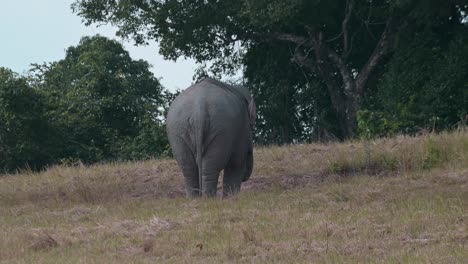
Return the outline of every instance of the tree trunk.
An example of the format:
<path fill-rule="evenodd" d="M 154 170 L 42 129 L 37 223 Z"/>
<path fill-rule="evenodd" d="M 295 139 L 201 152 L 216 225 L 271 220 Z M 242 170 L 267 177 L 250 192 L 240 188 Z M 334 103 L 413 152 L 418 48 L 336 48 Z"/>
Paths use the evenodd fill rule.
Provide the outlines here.
<path fill-rule="evenodd" d="M 363 97 L 366 83 L 373 71 L 388 52 L 391 40 L 394 36 L 395 22 L 392 17 L 389 18 L 377 44 L 366 62 L 357 74 L 353 74 L 352 69 L 347 62 L 347 58 L 351 51 L 349 43 L 347 24 L 349 19 L 348 14 L 343 22 L 344 48 L 339 52 L 329 47 L 323 39 L 323 33 L 319 32 L 309 31 L 309 37 L 303 37 L 298 35 L 274 33 L 274 39 L 295 43 L 297 45 L 293 59 L 298 64 L 307 68 L 312 72 L 316 72 L 325 84 L 334 110 L 338 121 L 339 137 L 344 139 L 353 137 L 357 126 L 357 114 L 361 107 Z M 313 50 L 314 58 L 309 57 L 309 52 Z M 347 12 L 351 12 L 352 8 L 352 4 L 349 8 Z"/>

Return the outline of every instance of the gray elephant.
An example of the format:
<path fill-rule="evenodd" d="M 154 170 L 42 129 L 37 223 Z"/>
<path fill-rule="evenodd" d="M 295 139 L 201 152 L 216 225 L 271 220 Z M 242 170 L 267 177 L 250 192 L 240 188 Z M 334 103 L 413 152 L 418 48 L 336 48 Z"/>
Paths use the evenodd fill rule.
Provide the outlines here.
<path fill-rule="evenodd" d="M 241 86 L 231 86 L 210 78 L 205 79 L 191 86 L 177 96 L 170 106 L 166 121 L 168 138 L 175 158 L 181 169 L 185 179 L 187 197 L 208 196 L 216 196 L 219 173 L 224 169 L 223 188 L 223 196 L 239 192 L 241 183 L 249 179 L 253 169 L 253 154 L 252 131 L 256 116 L 255 103 L 248 90 Z"/>

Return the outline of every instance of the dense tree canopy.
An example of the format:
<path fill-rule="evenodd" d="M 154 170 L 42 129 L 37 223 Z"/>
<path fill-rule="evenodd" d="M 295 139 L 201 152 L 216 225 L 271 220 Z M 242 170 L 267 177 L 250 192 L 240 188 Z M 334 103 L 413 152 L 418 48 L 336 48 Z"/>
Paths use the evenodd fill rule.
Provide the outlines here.
<path fill-rule="evenodd" d="M 21 167 L 25 167 L 29 164 L 34 167 L 36 166 L 40 167 L 50 161 L 52 148 L 51 142 L 47 139 L 47 134 L 51 132 L 45 121 L 44 108 L 43 101 L 39 94 L 29 86 L 25 77 L 21 77 L 9 70 L 4 68 L 0 68 L 0 172 Z"/>
<path fill-rule="evenodd" d="M 111 23 L 119 27 L 119 34 L 124 37 L 134 39 L 136 43 L 144 43 L 151 38 L 160 42 L 161 52 L 166 58 L 174 59 L 183 56 L 188 56 L 200 61 L 214 60 L 216 67 L 227 70 L 245 62 L 244 55 L 262 43 L 273 45 L 280 42 L 288 44 L 292 51 L 289 56 L 309 74 L 322 83 L 330 102 L 338 125 L 337 132 L 340 137 L 350 137 L 355 130 L 357 113 L 361 108 L 370 78 L 379 73 L 379 68 L 399 45 L 400 36 L 415 34 L 424 28 L 434 26 L 450 30 L 461 24 L 463 14 L 468 8 L 462 0 L 404 0 L 400 1 L 308 0 L 242 0 L 238 1 L 222 0 L 189 0 L 185 1 L 171 0 L 160 1 L 100 0 L 77 0 L 73 5 L 74 11 L 85 19 L 86 23 Z"/>
<path fill-rule="evenodd" d="M 359 117 L 361 134 L 373 134 L 385 136 L 397 133 L 414 133 L 424 129 L 439 131 L 445 129 L 451 129 L 467 121 L 468 113 L 468 55 L 468 27 L 464 26 L 454 30 L 446 31 L 440 27 L 427 28 L 406 40 L 408 44 L 396 51 L 392 59 L 387 65 L 383 77 L 369 93 L 364 102 L 364 108 Z"/>
<path fill-rule="evenodd" d="M 288 46 L 281 43 L 272 46 L 263 44 L 251 48 L 245 58 L 248 66 L 245 71 L 245 76 L 247 80 L 247 84 L 251 89 L 257 104 L 258 117 L 256 127 L 256 143 L 261 144 L 280 144 L 296 142 L 309 142 L 315 140 L 319 140 L 322 135 L 319 131 L 324 129 L 324 122 L 322 118 L 327 112 L 329 101 L 324 93 L 320 82 L 315 81 L 311 75 L 302 70 L 295 64 L 289 63 L 290 55 Z"/>
<path fill-rule="evenodd" d="M 160 83 L 149 70 L 149 64 L 143 60 L 134 61 L 118 42 L 99 36 L 81 38 L 80 44 L 68 48 L 64 60 L 41 65 L 33 64 L 30 76 L 20 76 L 7 69 L 0 68 L 0 172 L 28 166 L 36 170 L 55 163 L 82 161 L 86 163 L 119 160 L 145 159 L 162 155 L 169 148 L 163 122 L 163 115 L 174 95 L 164 90 Z"/>
<path fill-rule="evenodd" d="M 124 156 L 133 157 L 134 153 L 139 157 L 146 154 L 129 149 L 134 147 L 138 149 L 138 141 L 148 133 L 156 133 L 163 134 L 162 128 L 158 129 L 160 112 L 158 108 L 163 105 L 162 88 L 158 81 L 150 71 L 148 63 L 144 61 L 134 61 L 118 42 L 99 36 L 93 37 L 83 37 L 78 46 L 67 48 L 65 59 L 46 65 L 36 65 L 35 73 L 39 76 L 35 80 L 35 85 L 44 95 L 48 100 L 48 116 L 52 124 L 61 132 L 63 144 L 63 156 L 75 157 L 85 161 L 96 161 L 106 159 L 112 159 Z M 159 148 L 157 141 L 164 135 L 153 135 L 153 139 L 145 144 L 152 143 Z"/>

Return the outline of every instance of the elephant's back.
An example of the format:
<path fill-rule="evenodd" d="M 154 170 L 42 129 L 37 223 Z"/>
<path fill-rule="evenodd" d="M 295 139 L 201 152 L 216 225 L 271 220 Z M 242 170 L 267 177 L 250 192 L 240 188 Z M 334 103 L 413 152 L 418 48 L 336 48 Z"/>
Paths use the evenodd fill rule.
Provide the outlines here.
<path fill-rule="evenodd" d="M 210 123 L 209 129 L 216 131 L 224 131 L 237 128 L 246 121 L 245 118 L 248 118 L 245 102 L 230 90 L 229 86 L 215 80 L 208 78 L 200 82 L 191 86 L 182 92 L 173 102 L 170 107 L 166 121 L 167 123 L 168 132 L 178 133 L 178 134 L 190 132 L 190 130 L 197 129 L 199 125 L 208 122 Z"/>
<path fill-rule="evenodd" d="M 168 121 L 176 119 L 184 119 L 192 117 L 193 115 L 200 114 L 199 111 L 207 111 L 211 116 L 219 114 L 228 117 L 225 115 L 238 115 L 243 103 L 238 97 L 229 90 L 227 85 L 212 79 L 208 78 L 200 82 L 191 86 L 182 92 L 172 103 L 167 117 Z"/>

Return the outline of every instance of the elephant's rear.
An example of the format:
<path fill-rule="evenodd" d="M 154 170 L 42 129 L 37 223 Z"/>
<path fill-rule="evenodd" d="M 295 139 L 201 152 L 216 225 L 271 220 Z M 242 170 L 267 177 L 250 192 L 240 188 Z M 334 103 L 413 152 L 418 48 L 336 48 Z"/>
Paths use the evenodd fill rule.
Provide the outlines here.
<path fill-rule="evenodd" d="M 170 106 L 166 120 L 166 128 L 169 141 L 173 154 L 183 173 L 186 183 L 186 191 L 188 196 L 195 197 L 200 195 L 200 188 L 199 169 L 197 163 L 197 152 L 195 136 L 196 129 L 193 125 L 194 117 L 194 101 L 184 92 L 177 97 Z"/>
<path fill-rule="evenodd" d="M 245 161 L 244 154 L 248 154 L 248 140 L 251 148 L 251 134 L 248 110 L 248 100 L 242 94 L 237 92 L 231 87 L 210 79 L 208 79 L 188 88 L 175 99 L 171 105 L 167 117 L 166 124 L 169 141 L 175 157 L 184 174 L 186 180 L 187 192 L 189 196 L 196 196 L 202 193 L 209 196 L 216 195 L 219 172 L 227 167 L 229 163 L 244 167 Z M 243 170 L 238 170 L 235 174 L 241 174 Z M 236 184 L 240 186 L 240 180 Z"/>
<path fill-rule="evenodd" d="M 225 133 L 234 127 L 239 127 L 238 123 L 243 122 L 239 119 L 240 111 L 240 107 L 237 99 L 227 91 L 210 82 L 203 81 L 188 88 L 177 97 L 170 106 L 166 121 L 167 130 L 170 143 L 178 141 L 178 138 L 183 138 L 190 146 L 195 153 L 196 149 L 196 140 L 202 138 L 204 142 L 209 142 L 211 137 L 221 133 Z"/>
<path fill-rule="evenodd" d="M 182 170 L 186 181 L 187 191 L 188 196 L 199 196 L 203 191 L 203 184 L 201 176 L 203 172 L 202 164 L 202 156 L 205 151 L 205 147 L 203 143 L 207 141 L 210 122 L 209 121 L 210 116 L 208 112 L 209 105 L 212 104 L 212 97 L 216 91 L 202 85 L 202 82 L 188 88 L 175 99 L 169 110 L 166 123 L 168 137 L 174 156 Z"/>

